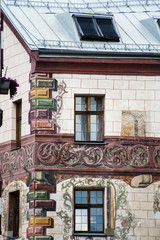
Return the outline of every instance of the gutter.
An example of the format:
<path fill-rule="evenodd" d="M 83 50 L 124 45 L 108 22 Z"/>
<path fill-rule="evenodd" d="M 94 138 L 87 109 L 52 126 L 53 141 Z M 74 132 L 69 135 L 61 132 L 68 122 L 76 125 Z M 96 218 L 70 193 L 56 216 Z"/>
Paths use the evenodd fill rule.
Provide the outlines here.
<path fill-rule="evenodd" d="M 147 59 L 160 59 L 160 52 L 156 53 L 150 52 L 118 52 L 94 51 L 75 50 L 59 49 L 60 50 L 54 49 L 43 49 L 41 48 L 37 51 L 39 51 L 39 57 L 64 57 L 69 58 L 67 57 L 78 58 L 129 58 L 134 59 L 132 58 Z"/>

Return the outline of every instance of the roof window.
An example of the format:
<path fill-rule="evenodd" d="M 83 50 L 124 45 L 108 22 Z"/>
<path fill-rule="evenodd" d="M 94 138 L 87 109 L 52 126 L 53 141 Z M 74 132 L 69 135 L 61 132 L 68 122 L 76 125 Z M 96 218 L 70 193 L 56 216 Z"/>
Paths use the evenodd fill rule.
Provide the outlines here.
<path fill-rule="evenodd" d="M 112 17 L 98 16 L 91 16 L 73 15 L 81 40 L 88 40 L 107 41 L 119 41 L 119 37 L 116 30 Z"/>

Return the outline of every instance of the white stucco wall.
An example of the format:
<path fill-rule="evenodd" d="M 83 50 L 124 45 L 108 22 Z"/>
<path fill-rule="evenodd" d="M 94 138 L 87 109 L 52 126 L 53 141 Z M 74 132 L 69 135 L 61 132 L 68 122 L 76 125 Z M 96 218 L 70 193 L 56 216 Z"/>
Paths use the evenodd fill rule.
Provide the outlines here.
<path fill-rule="evenodd" d="M 160 76 L 138 76 L 104 75 L 95 75 L 73 74 L 55 74 L 52 76 L 57 79 L 59 83 L 63 81 L 66 83 L 66 89 L 68 92 L 64 94 L 63 99 L 63 106 L 61 112 L 61 116 L 59 120 L 59 124 L 61 127 L 61 133 L 74 133 L 74 94 L 105 94 L 105 111 L 104 115 L 105 131 L 104 136 L 121 136 L 121 131 L 122 111 L 140 111 L 145 113 L 145 137 L 160 137 Z"/>
<path fill-rule="evenodd" d="M 9 95 L 0 95 L 0 107 L 3 111 L 3 124 L 0 128 L 0 143 L 9 141 L 10 140 L 15 140 L 16 136 L 15 135 L 15 128 L 16 124 L 15 119 L 16 115 L 14 102 L 22 98 L 22 137 L 30 133 L 30 127 L 28 124 L 28 114 L 30 107 L 28 97 L 28 93 L 30 89 L 29 78 L 30 67 L 31 67 L 29 56 L 25 50 L 8 26 L 4 22 L 4 44 L 3 42 L 4 50 L 4 68 L 2 76 L 6 73 L 6 77 L 9 78 L 16 79 L 19 85 L 18 89 L 18 93 L 11 101 Z"/>

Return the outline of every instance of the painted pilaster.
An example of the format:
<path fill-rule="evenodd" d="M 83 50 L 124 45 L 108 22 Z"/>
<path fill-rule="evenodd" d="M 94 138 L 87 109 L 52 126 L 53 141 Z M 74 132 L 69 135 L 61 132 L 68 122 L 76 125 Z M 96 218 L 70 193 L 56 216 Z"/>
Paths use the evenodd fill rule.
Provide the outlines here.
<path fill-rule="evenodd" d="M 51 216 L 47 216 L 47 211 L 56 211 L 56 202 L 52 199 L 50 199 L 50 193 L 56 193 L 56 182 L 53 176 L 48 174 L 44 172 L 36 172 L 29 175 L 28 181 L 29 191 L 27 195 L 27 202 L 29 202 L 29 209 L 27 215 L 27 217 L 29 221 L 29 225 L 27 229 L 27 238 L 30 240 L 53 240 L 53 236 L 47 236 L 46 233 L 46 228 L 54 228 L 54 220 Z"/>

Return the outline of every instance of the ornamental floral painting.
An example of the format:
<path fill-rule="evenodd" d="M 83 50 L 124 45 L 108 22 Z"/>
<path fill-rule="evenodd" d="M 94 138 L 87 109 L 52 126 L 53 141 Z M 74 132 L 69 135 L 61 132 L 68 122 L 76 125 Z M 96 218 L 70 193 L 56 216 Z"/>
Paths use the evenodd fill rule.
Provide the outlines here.
<path fill-rule="evenodd" d="M 131 224 L 133 220 L 132 214 L 127 208 L 127 199 L 128 195 L 127 188 L 127 184 L 123 182 L 118 180 L 114 180 L 93 178 L 74 178 L 67 180 L 61 184 L 61 188 L 63 203 L 63 209 L 61 206 L 61 209 L 57 206 L 57 217 L 61 219 L 61 222 L 63 231 L 63 235 L 62 240 L 66 240 L 73 239 L 77 240 L 82 239 L 86 240 L 88 238 L 81 236 L 74 236 L 73 231 L 73 215 L 74 209 L 73 188 L 102 188 L 107 189 L 107 187 L 111 187 L 112 191 L 112 194 L 110 224 L 111 229 L 115 228 L 113 232 L 109 231 L 107 232 L 109 233 L 107 239 L 114 240 L 127 240 L 127 236 L 131 229 Z M 107 210 L 105 211 L 104 218 L 106 222 L 104 227 L 106 232 L 106 234 L 109 222 Z M 107 200 L 105 195 L 104 205 L 105 203 L 107 206 Z M 94 239 L 91 235 L 89 239 Z M 101 240 L 101 237 L 97 238 Z M 108 207 L 103 208 L 106 209 Z"/>

